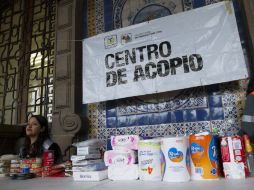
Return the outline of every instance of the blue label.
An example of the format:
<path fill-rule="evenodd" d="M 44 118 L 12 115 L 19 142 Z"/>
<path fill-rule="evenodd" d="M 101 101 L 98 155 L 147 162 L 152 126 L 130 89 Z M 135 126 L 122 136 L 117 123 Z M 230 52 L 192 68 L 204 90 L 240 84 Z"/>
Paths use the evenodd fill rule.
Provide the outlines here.
<path fill-rule="evenodd" d="M 21 173 L 26 174 L 30 172 L 30 168 L 21 168 Z"/>
<path fill-rule="evenodd" d="M 191 149 L 187 148 L 186 153 L 186 166 L 189 167 L 190 167 L 191 163 L 190 158 L 190 150 Z"/>
<path fill-rule="evenodd" d="M 218 153 L 219 141 L 218 136 L 213 136 L 209 145 L 209 158 L 214 169 L 214 170 L 211 171 L 211 172 L 214 176 L 217 172 L 216 168 L 218 168 Z"/>
<path fill-rule="evenodd" d="M 203 147 L 198 145 L 198 144 L 194 142 L 192 143 L 191 144 L 190 149 L 192 150 L 190 150 L 192 154 L 199 153 L 199 152 L 203 152 L 204 150 L 204 148 Z"/>
<path fill-rule="evenodd" d="M 170 160 L 174 162 L 178 162 L 182 161 L 183 157 L 183 153 L 182 152 L 177 150 L 177 148 L 173 147 L 174 148 L 170 148 L 168 152 L 168 156 Z"/>
<path fill-rule="evenodd" d="M 217 148 L 217 143 L 216 143 L 218 140 L 219 139 L 215 136 L 214 135 L 209 145 L 209 156 L 210 160 L 216 162 L 217 160 L 218 155 L 217 152 L 218 151 Z"/>
<path fill-rule="evenodd" d="M 217 171 L 215 168 L 212 168 L 211 170 L 211 174 L 214 175 L 216 175 Z"/>

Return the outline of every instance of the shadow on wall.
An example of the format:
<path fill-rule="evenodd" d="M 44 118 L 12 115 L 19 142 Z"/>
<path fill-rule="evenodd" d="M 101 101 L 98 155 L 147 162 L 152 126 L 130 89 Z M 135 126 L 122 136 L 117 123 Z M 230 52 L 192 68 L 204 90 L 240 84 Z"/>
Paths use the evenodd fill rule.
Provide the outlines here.
<path fill-rule="evenodd" d="M 0 155 L 7 154 L 18 154 L 20 146 L 24 143 L 25 131 L 25 130 L 24 126 L 20 126 L 10 125 L 1 124 L 0 127 Z"/>

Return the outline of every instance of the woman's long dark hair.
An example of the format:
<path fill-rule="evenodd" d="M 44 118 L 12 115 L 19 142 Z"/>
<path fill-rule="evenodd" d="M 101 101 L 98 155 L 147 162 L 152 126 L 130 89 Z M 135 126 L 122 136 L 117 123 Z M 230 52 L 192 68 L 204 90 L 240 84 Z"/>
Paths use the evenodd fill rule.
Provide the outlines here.
<path fill-rule="evenodd" d="M 43 143 L 45 139 L 49 138 L 48 122 L 46 118 L 44 116 L 38 115 L 32 115 L 30 119 L 33 118 L 35 118 L 39 123 L 41 127 L 44 127 L 44 129 L 39 135 L 35 143 L 31 145 L 31 142 L 29 137 L 27 136 L 25 140 L 25 144 L 26 156 L 35 157 L 39 157 L 43 155 Z"/>

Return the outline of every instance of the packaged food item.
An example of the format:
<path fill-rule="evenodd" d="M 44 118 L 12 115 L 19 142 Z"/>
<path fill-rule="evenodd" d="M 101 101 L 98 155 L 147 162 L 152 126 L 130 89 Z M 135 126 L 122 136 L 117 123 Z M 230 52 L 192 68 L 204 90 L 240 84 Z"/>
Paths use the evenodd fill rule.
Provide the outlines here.
<path fill-rule="evenodd" d="M 246 177 L 248 173 L 246 165 L 246 161 L 244 149 L 244 145 L 241 137 L 239 136 L 234 136 L 230 137 L 228 136 L 226 137 L 222 137 L 220 141 L 221 155 L 223 164 L 223 168 L 224 174 L 226 179 L 242 179 Z"/>
<path fill-rule="evenodd" d="M 44 160 L 43 163 L 44 167 L 47 166 L 52 166 L 54 163 L 54 151 L 52 150 L 46 150 L 44 151 L 43 160 Z"/>
<path fill-rule="evenodd" d="M 15 174 L 20 173 L 20 160 L 11 160 L 10 171 L 10 175 L 11 175 Z"/>

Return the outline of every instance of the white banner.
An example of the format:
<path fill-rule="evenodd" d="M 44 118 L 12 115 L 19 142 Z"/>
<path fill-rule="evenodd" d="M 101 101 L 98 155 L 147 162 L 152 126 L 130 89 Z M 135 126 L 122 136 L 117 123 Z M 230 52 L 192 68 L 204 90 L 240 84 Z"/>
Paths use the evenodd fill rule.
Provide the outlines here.
<path fill-rule="evenodd" d="M 155 93 L 187 88 L 248 78 L 248 74 L 238 33 L 234 11 L 232 4 L 228 2 L 221 2 L 215 4 L 165 17 L 98 35 L 84 40 L 83 43 L 83 103 L 90 103 L 121 98 Z"/>

